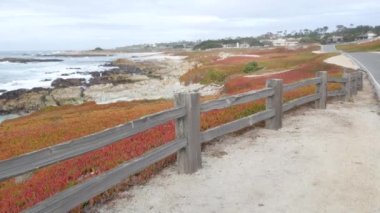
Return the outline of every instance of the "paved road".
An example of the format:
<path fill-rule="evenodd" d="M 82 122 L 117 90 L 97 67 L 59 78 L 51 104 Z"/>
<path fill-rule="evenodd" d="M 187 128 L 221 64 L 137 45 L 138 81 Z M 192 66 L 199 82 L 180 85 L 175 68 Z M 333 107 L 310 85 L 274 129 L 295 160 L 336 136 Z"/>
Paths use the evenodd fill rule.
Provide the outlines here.
<path fill-rule="evenodd" d="M 338 51 L 335 46 L 335 44 L 331 44 L 327 45 L 321 45 L 321 51 L 324 52 L 336 52 Z"/>
<path fill-rule="evenodd" d="M 355 59 L 359 64 L 359 65 L 372 75 L 371 77 L 374 82 L 375 86 L 376 91 L 377 89 L 377 94 L 380 100 L 380 53 L 368 53 L 362 52 L 360 53 L 349 53 L 348 55 Z"/>
<path fill-rule="evenodd" d="M 374 77 L 377 81 L 379 84 L 380 82 L 380 53 L 350 53 L 351 56 L 361 63 L 361 66 L 364 66 Z"/>

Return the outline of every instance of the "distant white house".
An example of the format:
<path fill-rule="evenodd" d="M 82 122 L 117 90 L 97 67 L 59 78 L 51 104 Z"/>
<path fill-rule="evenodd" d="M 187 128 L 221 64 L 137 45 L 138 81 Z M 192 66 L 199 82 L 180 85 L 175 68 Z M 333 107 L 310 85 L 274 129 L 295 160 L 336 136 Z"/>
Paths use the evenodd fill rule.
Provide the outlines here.
<path fill-rule="evenodd" d="M 242 43 L 241 45 L 238 41 L 235 45 L 235 43 L 229 44 L 224 44 L 222 45 L 224 49 L 225 48 L 248 48 L 251 46 L 247 43 Z"/>
<path fill-rule="evenodd" d="M 243 43 L 239 45 L 241 49 L 242 48 L 250 48 L 250 44 L 243 42 L 245 43 Z"/>
<path fill-rule="evenodd" d="M 358 36 L 357 39 L 360 40 L 372 39 L 376 38 L 377 34 L 374 33 L 370 31 L 366 33 Z"/>
<path fill-rule="evenodd" d="M 299 41 L 296 39 L 289 38 L 289 39 L 282 38 L 278 38 L 278 39 L 271 40 L 273 46 L 278 47 L 286 47 L 290 48 L 297 47 L 299 45 Z"/>
<path fill-rule="evenodd" d="M 333 36 L 328 38 L 327 41 L 329 43 L 337 43 L 345 41 L 344 40 L 343 36 L 334 36 L 336 35 Z"/>

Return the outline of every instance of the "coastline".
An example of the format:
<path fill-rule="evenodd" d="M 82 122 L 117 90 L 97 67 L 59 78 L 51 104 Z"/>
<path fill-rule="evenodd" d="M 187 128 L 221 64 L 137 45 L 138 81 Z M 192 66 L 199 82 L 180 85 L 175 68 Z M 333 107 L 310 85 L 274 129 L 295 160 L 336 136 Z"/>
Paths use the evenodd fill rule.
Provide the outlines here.
<path fill-rule="evenodd" d="M 106 104 L 121 101 L 172 99 L 175 93 L 195 91 L 199 92 L 203 95 L 214 95 L 220 92 L 221 87 L 216 85 L 211 85 L 207 86 L 199 84 L 184 85 L 179 81 L 180 76 L 196 65 L 192 62 L 186 60 L 186 57 L 162 53 L 132 53 L 129 58 L 118 58 L 110 62 L 104 63 L 100 71 L 96 71 L 88 72 L 89 78 L 86 79 L 81 77 L 71 78 L 58 78 L 52 81 L 51 86 L 46 88 L 21 89 L 10 91 L 6 91 L 0 95 L 0 114 L 30 113 L 51 106 L 76 105 L 93 101 L 99 104 Z M 136 59 L 132 57 L 136 55 Z M 103 69 L 105 67 L 110 69 Z"/>

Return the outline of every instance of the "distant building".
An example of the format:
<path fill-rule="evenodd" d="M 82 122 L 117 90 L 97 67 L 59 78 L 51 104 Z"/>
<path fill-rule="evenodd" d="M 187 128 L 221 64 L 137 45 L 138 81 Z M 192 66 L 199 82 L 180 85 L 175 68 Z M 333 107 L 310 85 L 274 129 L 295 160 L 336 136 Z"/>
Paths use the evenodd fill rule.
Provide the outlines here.
<path fill-rule="evenodd" d="M 333 36 L 328 38 L 327 41 L 329 43 L 336 43 L 343 42 L 344 41 L 343 36 L 334 36 L 336 35 Z"/>
<path fill-rule="evenodd" d="M 250 44 L 246 43 L 242 43 L 241 45 L 240 43 L 240 48 L 250 48 L 251 47 Z"/>
<path fill-rule="evenodd" d="M 222 44 L 223 48 L 250 48 L 250 45 L 247 43 L 241 43 L 241 45 L 238 41 L 235 45 L 235 43 L 226 44 Z"/>
<path fill-rule="evenodd" d="M 299 41 L 296 39 L 290 38 L 288 39 L 281 38 L 277 39 L 271 40 L 273 46 L 278 47 L 287 47 L 291 48 L 299 46 Z"/>
<path fill-rule="evenodd" d="M 237 48 L 237 44 L 231 43 L 233 44 L 222 44 L 223 48 Z"/>
<path fill-rule="evenodd" d="M 357 39 L 358 40 L 362 40 L 373 39 L 378 35 L 370 31 L 366 33 L 358 36 Z"/>

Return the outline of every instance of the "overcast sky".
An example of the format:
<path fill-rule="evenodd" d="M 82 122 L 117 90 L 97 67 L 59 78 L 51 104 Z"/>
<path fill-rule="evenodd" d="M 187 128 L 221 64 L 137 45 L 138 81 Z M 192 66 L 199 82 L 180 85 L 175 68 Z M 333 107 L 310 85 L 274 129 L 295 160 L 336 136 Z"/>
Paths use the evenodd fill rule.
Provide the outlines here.
<path fill-rule="evenodd" d="M 192 0 L 85 0 L 0 0 L 0 50 L 55 50 L 78 49 L 91 49 L 98 46 L 109 48 L 139 43 L 148 43 L 183 40 L 192 40 L 241 36 L 255 36 L 270 31 L 274 32 L 287 29 L 288 31 L 307 28 L 312 29 L 322 26 L 333 28 L 338 24 L 348 25 L 353 24 L 380 25 L 380 0 Z"/>

